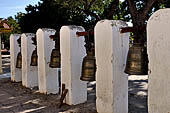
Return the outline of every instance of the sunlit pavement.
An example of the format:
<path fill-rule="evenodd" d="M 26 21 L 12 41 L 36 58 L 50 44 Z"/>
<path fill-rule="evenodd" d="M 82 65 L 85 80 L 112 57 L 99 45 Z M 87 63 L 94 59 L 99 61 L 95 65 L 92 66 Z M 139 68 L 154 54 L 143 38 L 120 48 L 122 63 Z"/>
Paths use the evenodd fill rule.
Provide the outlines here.
<path fill-rule="evenodd" d="M 129 92 L 128 96 L 129 94 L 128 100 L 129 98 L 128 102 L 129 100 L 129 113 L 148 113 L 147 100 L 148 80 L 148 75 L 133 75 L 129 76 Z"/>
<path fill-rule="evenodd" d="M 59 113 L 57 112 L 64 113 L 96 113 L 96 90 L 96 82 L 92 82 L 88 83 L 88 101 L 82 104 L 77 105 L 73 106 L 69 106 L 64 104 L 61 108 L 58 108 L 60 96 L 58 95 L 48 95 L 41 94 L 38 92 L 38 88 L 31 89 L 23 87 L 21 83 L 22 82 L 16 83 L 14 83 L 10 81 L 10 65 L 9 56 L 6 56 L 2 58 L 4 74 L 0 74 L 0 113 Z M 143 76 L 132 75 L 128 77 L 129 79 L 129 113 L 147 113 L 147 90 L 148 76 L 145 75 Z"/>

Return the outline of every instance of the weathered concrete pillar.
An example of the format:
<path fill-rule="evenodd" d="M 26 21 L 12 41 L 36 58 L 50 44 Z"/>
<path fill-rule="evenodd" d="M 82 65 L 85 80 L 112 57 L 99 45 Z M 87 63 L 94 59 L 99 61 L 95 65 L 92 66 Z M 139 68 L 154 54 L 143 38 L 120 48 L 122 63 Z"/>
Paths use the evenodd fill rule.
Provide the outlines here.
<path fill-rule="evenodd" d="M 61 53 L 61 83 L 65 84 L 65 88 L 68 89 L 68 93 L 66 96 L 65 103 L 69 104 L 70 105 L 75 105 L 80 103 L 84 103 L 87 99 L 87 83 L 83 81 L 80 80 L 83 57 L 86 55 L 84 44 L 85 46 L 84 37 L 78 37 L 76 34 L 77 31 L 84 31 L 84 28 L 79 26 L 63 26 L 60 31 L 60 39 L 61 49 L 60 47 Z"/>
<path fill-rule="evenodd" d="M 11 69 L 11 80 L 15 82 L 18 82 L 22 80 L 22 74 L 21 69 L 17 68 L 16 67 L 17 56 L 20 51 L 20 48 L 18 42 L 17 44 L 17 40 L 22 36 L 19 34 L 11 34 L 10 37 L 10 61 L 11 65 L 10 63 Z"/>
<path fill-rule="evenodd" d="M 148 90 L 148 113 L 170 113 L 170 9 L 161 9 L 154 13 L 150 18 L 147 25 L 147 49 L 149 61 L 149 72 L 148 77 L 149 75 Z"/>
<path fill-rule="evenodd" d="M 0 53 L 0 74 L 3 73 L 2 66 L 2 57 L 1 52 Z M 1 49 L 1 32 L 0 34 L 0 51 L 1 51 L 2 47 Z"/>
<path fill-rule="evenodd" d="M 96 78 L 96 95 L 97 101 L 96 99 L 97 112 L 100 113 L 128 113 L 128 76 L 124 72 L 125 65 L 129 46 L 129 33 L 125 33 L 121 34 L 120 32 L 120 28 L 123 27 L 127 27 L 127 25 L 122 21 L 116 20 L 118 21 L 108 20 L 101 20 L 103 21 L 99 21 L 95 27 L 95 47 L 96 63 L 97 67 Z"/>
<path fill-rule="evenodd" d="M 38 86 L 38 66 L 30 66 L 31 62 L 32 51 L 33 52 L 35 50 L 36 46 L 31 43 L 33 43 L 32 38 L 35 37 L 35 34 L 29 33 L 25 33 L 21 35 L 21 45 L 22 61 L 22 82 L 23 86 L 25 86 L 31 88 L 37 86 Z"/>
<path fill-rule="evenodd" d="M 59 92 L 59 82 L 58 78 L 60 69 L 58 68 L 50 68 L 49 66 L 50 62 L 50 58 L 52 50 L 54 47 L 55 43 L 51 38 L 50 40 L 50 35 L 54 35 L 56 31 L 54 29 L 50 29 L 45 28 L 41 29 L 38 29 L 37 34 L 36 32 L 37 40 L 37 45 L 38 61 L 38 75 L 39 91 L 42 93 L 48 94 L 52 93 L 55 94 Z"/>

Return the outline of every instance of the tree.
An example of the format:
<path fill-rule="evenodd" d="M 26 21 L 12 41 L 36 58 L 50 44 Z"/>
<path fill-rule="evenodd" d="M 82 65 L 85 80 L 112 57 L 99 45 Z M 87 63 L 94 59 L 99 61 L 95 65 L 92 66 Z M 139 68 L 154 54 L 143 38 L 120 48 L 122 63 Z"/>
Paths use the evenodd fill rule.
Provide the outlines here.
<path fill-rule="evenodd" d="M 9 39 L 11 33 L 12 33 L 21 33 L 21 29 L 19 25 L 15 19 L 11 16 L 6 19 L 9 26 L 10 26 L 11 30 L 11 31 L 12 32 L 10 33 L 3 33 L 2 36 L 2 42 L 4 43 L 4 47 L 7 49 L 9 49 L 9 44 L 10 46 L 9 41 Z"/>
<path fill-rule="evenodd" d="M 13 28 L 12 33 L 30 32 L 34 33 L 36 32 L 38 28 L 52 28 L 58 30 L 60 30 L 61 26 L 66 25 L 80 25 L 84 27 L 87 29 L 94 28 L 94 27 L 99 20 L 103 19 L 107 19 L 122 20 L 127 22 L 131 21 L 135 30 L 134 29 L 133 35 L 135 39 L 135 41 L 140 42 L 144 42 L 145 32 L 139 32 L 140 27 L 146 26 L 145 25 L 148 19 L 151 15 L 152 13 L 161 8 L 170 7 L 170 1 L 168 0 L 125 0 L 122 2 L 118 0 L 77 0 L 79 1 L 73 0 L 40 0 L 40 2 L 36 5 L 29 5 L 24 9 L 26 9 L 26 13 L 17 13 L 14 20 L 12 17 L 8 17 L 9 22 L 12 27 Z"/>
<path fill-rule="evenodd" d="M 135 30 L 133 31 L 134 35 L 135 42 L 139 43 L 144 41 L 144 37 L 143 39 L 144 35 L 143 35 L 144 33 L 140 31 L 139 32 L 140 27 L 141 27 L 145 26 L 148 13 L 152 8 L 154 3 L 157 1 L 155 0 L 145 0 L 147 1 L 143 0 L 144 1 L 138 0 L 128 0 L 124 2 L 127 2 L 129 11 L 130 11 L 132 22 Z"/>
<path fill-rule="evenodd" d="M 17 22 L 14 18 L 10 16 L 10 17 L 7 18 L 7 22 L 11 29 L 11 33 L 21 33 L 21 28 Z"/>
<path fill-rule="evenodd" d="M 107 18 L 112 19 L 113 17 L 114 12 L 117 7 L 119 4 L 119 0 L 111 0 L 113 1 L 109 0 L 81 0 L 77 1 L 73 0 L 57 0 L 57 3 L 71 8 L 76 10 L 80 10 L 85 13 L 87 17 L 91 16 L 91 19 L 96 21 L 94 22 L 96 22 L 102 19 L 103 18 Z"/>
<path fill-rule="evenodd" d="M 36 32 L 38 28 L 52 28 L 58 30 L 60 30 L 61 26 L 64 25 L 68 25 L 72 24 L 77 25 L 85 25 L 86 21 L 86 17 L 82 12 L 82 11 L 72 9 L 68 7 L 58 4 L 57 3 L 55 0 L 40 0 L 42 1 L 37 4 L 39 5 L 31 6 L 33 5 L 29 5 L 25 8 L 27 12 L 27 13 L 21 16 L 23 17 L 19 18 L 19 21 L 18 21 L 22 29 L 22 32 L 31 32 L 35 33 Z"/>
<path fill-rule="evenodd" d="M 80 25 L 84 26 L 86 29 L 95 27 L 96 22 L 102 19 L 117 19 L 125 21 L 131 21 L 135 30 L 133 31 L 133 35 L 135 39 L 136 42 L 144 42 L 144 37 L 143 39 L 145 33 L 140 31 L 140 28 L 145 26 L 147 20 L 153 12 L 163 7 L 168 7 L 169 5 L 168 6 L 169 1 L 167 0 L 125 0 L 122 2 L 118 0 L 77 0 L 79 1 L 71 0 L 41 0 L 38 5 L 33 6 L 31 5 L 27 6 L 26 9 L 27 13 L 21 18 L 19 23 L 20 23 L 22 30 L 22 32 L 29 32 L 33 31 L 35 32 L 38 28 L 42 27 L 46 27 L 53 28 L 59 30 L 62 25 L 67 25 L 71 24 Z"/>
<path fill-rule="evenodd" d="M 168 0 L 125 0 L 122 2 L 121 2 L 118 0 L 81 0 L 77 1 L 71 0 L 62 0 L 65 4 L 74 2 L 75 5 L 71 6 L 72 7 L 78 7 L 78 9 L 80 9 L 88 16 L 90 15 L 96 22 L 101 19 L 116 19 L 126 21 L 131 21 L 133 25 L 133 36 L 135 40 L 134 41 L 138 43 L 146 41 L 146 32 L 145 32 L 140 29 L 146 27 L 146 23 L 148 19 L 151 15 L 152 13 L 161 8 L 168 7 L 170 7 L 170 1 Z M 77 3 L 77 4 L 75 3 L 76 1 Z"/>

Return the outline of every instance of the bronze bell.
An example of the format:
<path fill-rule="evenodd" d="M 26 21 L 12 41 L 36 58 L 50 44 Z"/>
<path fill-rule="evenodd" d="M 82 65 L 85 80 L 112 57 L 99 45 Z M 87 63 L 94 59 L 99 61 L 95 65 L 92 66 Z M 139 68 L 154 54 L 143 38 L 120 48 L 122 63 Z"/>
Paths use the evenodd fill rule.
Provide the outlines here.
<path fill-rule="evenodd" d="M 95 81 L 96 66 L 96 61 L 95 56 L 91 55 L 88 55 L 84 57 L 82 65 L 82 71 L 81 75 L 80 80 L 85 81 Z"/>
<path fill-rule="evenodd" d="M 52 68 L 60 68 L 60 60 L 61 54 L 60 56 L 60 51 L 56 49 L 53 49 L 51 55 L 50 62 L 49 66 Z"/>
<path fill-rule="evenodd" d="M 17 56 L 16 67 L 17 68 L 22 68 L 22 56 L 20 51 Z"/>
<path fill-rule="evenodd" d="M 35 49 L 32 54 L 31 58 L 31 62 L 30 66 L 37 66 L 38 64 L 38 59 L 37 50 Z"/>
<path fill-rule="evenodd" d="M 144 45 L 138 44 L 134 44 L 133 46 L 129 48 L 129 52 L 128 53 L 126 65 L 125 72 L 126 73 L 130 75 L 147 75 L 148 73 L 148 63 L 147 54 L 146 47 L 142 46 Z"/>

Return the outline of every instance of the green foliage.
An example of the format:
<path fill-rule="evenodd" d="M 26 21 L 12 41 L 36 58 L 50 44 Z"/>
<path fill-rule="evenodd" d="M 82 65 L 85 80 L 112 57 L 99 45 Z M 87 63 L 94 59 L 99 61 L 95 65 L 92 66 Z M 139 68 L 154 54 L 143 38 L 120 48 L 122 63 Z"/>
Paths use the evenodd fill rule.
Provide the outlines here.
<path fill-rule="evenodd" d="M 21 28 L 17 22 L 13 17 L 8 17 L 7 19 L 8 25 L 9 25 L 11 29 L 11 33 L 21 33 Z"/>
<path fill-rule="evenodd" d="M 162 8 L 170 8 L 170 0 L 158 0 L 158 5 Z"/>
<path fill-rule="evenodd" d="M 21 28 L 17 22 L 14 18 L 10 16 L 10 17 L 7 18 L 7 22 L 11 29 L 11 32 L 9 33 L 3 33 L 2 35 L 2 39 L 1 39 L 4 44 L 5 48 L 8 49 L 9 49 L 9 44 L 10 46 L 9 42 L 9 38 L 11 33 L 14 33 L 12 34 L 17 33 L 15 34 L 20 33 L 21 33 Z"/>
<path fill-rule="evenodd" d="M 110 5 L 114 0 L 62 0 L 40 0 L 37 5 L 30 5 L 26 6 L 25 11 L 26 9 L 26 13 L 20 13 L 22 12 L 17 13 L 14 20 L 12 17 L 7 18 L 8 22 L 12 29 L 12 33 L 20 33 L 27 32 L 36 33 L 37 29 L 40 28 L 52 28 L 58 30 L 60 30 L 61 26 L 66 25 L 79 25 L 83 26 L 87 30 L 93 28 L 96 24 L 97 16 L 101 19 L 106 19 L 108 14 Z M 127 0 L 124 0 L 122 3 L 120 0 L 118 5 L 114 11 L 113 18 L 115 20 L 122 20 L 128 22 L 132 22 L 132 17 L 130 13 L 128 3 L 127 5 Z M 150 10 L 147 16 L 147 18 L 145 22 L 146 23 L 148 18 L 152 15 L 152 13 L 161 8 L 165 8 L 170 7 L 170 0 L 157 0 L 154 4 L 152 8 Z M 134 0 L 135 4 L 136 2 L 136 7 L 138 11 L 141 11 L 149 0 Z M 4 34 L 3 39 L 6 42 L 10 41 L 9 40 L 9 34 Z M 133 40 L 132 35 L 133 37 L 133 33 L 131 33 L 131 40 Z"/>
<path fill-rule="evenodd" d="M 31 32 L 35 33 L 36 32 L 38 28 L 52 28 L 58 30 L 64 25 L 73 25 L 71 24 L 78 25 L 85 25 L 87 16 L 80 10 L 75 10 L 75 9 L 58 4 L 55 0 L 41 0 L 38 5 L 32 6 L 33 5 L 29 5 L 25 8 L 27 12 L 26 14 L 22 15 L 22 17 L 18 19 L 18 21 L 22 29 L 22 32 Z"/>

